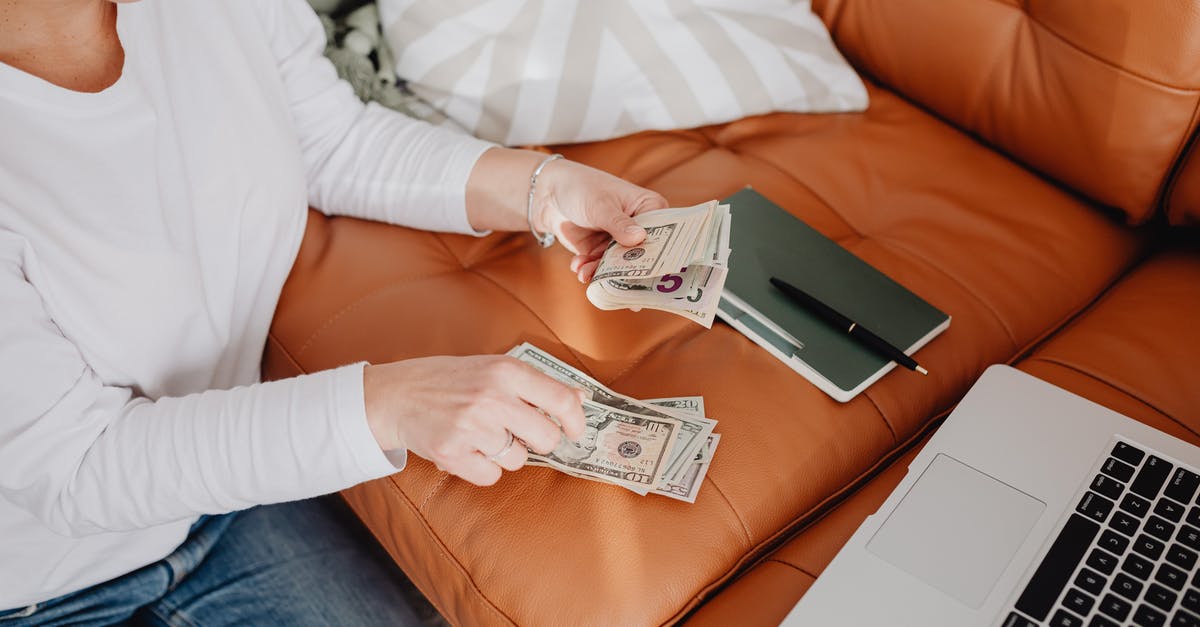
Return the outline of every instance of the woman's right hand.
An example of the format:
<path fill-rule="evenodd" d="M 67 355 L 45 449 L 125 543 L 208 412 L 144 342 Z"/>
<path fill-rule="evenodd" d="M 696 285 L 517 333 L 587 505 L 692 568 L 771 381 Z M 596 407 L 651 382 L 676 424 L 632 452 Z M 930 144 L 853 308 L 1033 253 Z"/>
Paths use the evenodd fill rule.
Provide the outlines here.
<path fill-rule="evenodd" d="M 538 453 L 548 453 L 559 444 L 564 433 L 569 440 L 576 440 L 582 435 L 585 423 L 582 407 L 585 392 L 565 385 L 510 357 L 484 355 L 465 357 L 427 357 L 364 367 L 364 391 L 367 419 L 374 437 L 384 451 L 403 448 L 435 463 L 441 469 L 481 486 L 495 484 L 503 470 L 518 470 L 528 460 L 525 445 Z M 518 441 L 507 447 L 510 432 Z"/>

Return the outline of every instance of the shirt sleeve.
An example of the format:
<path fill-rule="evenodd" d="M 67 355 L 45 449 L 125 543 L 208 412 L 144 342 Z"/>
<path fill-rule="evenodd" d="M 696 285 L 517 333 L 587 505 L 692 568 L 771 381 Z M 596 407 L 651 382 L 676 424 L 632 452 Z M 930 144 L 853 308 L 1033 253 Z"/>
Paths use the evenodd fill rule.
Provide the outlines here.
<path fill-rule="evenodd" d="M 468 176 L 480 154 L 495 145 L 455 131 L 436 127 L 373 103 L 363 105 L 346 82 L 340 80 L 331 62 L 322 55 L 326 42 L 323 28 L 310 6 L 302 0 L 258 0 L 256 4 L 279 68 L 307 168 L 310 204 L 323 212 L 358 217 L 429 230 L 477 234 L 466 219 L 465 195 Z"/>
<path fill-rule="evenodd" d="M 54 323 L 25 271 L 34 256 L 23 239 L 9 231 L 0 232 L 0 496 L 30 512 L 55 532 L 70 536 L 143 528 L 204 514 L 222 513 L 266 503 L 300 499 L 334 491 L 399 470 L 405 463 L 404 451 L 385 456 L 374 439 L 365 419 L 361 363 L 292 379 L 151 401 L 126 388 L 105 385 Z"/>

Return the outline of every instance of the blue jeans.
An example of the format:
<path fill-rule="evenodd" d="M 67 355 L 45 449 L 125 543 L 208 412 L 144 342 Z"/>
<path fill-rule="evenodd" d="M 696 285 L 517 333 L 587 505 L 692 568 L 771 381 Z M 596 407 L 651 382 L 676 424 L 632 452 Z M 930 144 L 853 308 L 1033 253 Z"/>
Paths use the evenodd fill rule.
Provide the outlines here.
<path fill-rule="evenodd" d="M 258 507 L 237 513 L 201 518 L 180 547 L 164 559 L 116 579 L 26 608 L 0 611 L 0 627 L 131 624 L 136 625 L 421 625 L 403 593 L 403 576 L 336 497 Z"/>

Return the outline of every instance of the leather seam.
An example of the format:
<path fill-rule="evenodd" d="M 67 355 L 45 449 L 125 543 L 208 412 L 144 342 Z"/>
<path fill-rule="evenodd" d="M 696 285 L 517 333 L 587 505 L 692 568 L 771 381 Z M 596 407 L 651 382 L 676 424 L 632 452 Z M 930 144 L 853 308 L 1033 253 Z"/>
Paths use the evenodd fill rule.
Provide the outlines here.
<path fill-rule="evenodd" d="M 553 330 L 549 324 L 531 307 L 524 301 L 502 284 L 491 277 L 477 270 L 473 268 L 466 268 L 464 271 L 475 275 L 488 282 L 504 293 L 528 312 L 534 319 L 538 321 L 555 340 L 558 344 L 562 346 L 571 354 L 574 359 L 589 376 L 592 374 L 583 364 L 581 356 Z"/>
<path fill-rule="evenodd" d="M 648 349 L 639 357 L 611 377 L 605 383 L 610 387 L 614 385 L 638 365 L 642 363 L 647 358 L 654 354 L 669 342 L 675 339 L 679 339 L 678 334 L 672 334 L 661 340 L 656 344 Z"/>
<path fill-rule="evenodd" d="M 648 187 L 652 186 L 653 182 L 668 174 L 676 171 L 688 163 L 697 159 L 705 155 L 715 149 L 719 149 L 719 146 L 714 146 L 711 142 L 697 143 L 699 145 L 696 152 L 652 174 L 641 180 L 638 184 L 644 187 Z"/>
<path fill-rule="evenodd" d="M 845 214 L 834 207 L 826 198 L 797 176 L 768 159 L 749 152 L 743 152 L 736 150 L 730 144 L 721 147 L 737 156 L 754 161 L 767 166 L 789 179 L 807 191 L 832 213 L 839 218 L 846 227 L 859 239 L 868 239 L 864 231 L 848 220 Z"/>
<path fill-rule="evenodd" d="M 1121 386 L 1094 372 L 1090 368 L 1062 359 L 1038 355 L 1034 355 L 1024 360 L 1018 365 L 1038 361 L 1061 367 L 1085 376 L 1117 392 L 1138 402 L 1168 420 L 1175 423 L 1191 434 L 1200 437 L 1200 432 L 1182 422 L 1141 396 Z"/>
<path fill-rule="evenodd" d="M 710 476 L 706 476 L 704 480 L 712 485 L 733 515 L 734 519 L 737 520 L 745 537 L 747 546 L 752 546 L 753 542 L 753 538 L 748 525 L 724 492 L 716 482 L 714 477 Z"/>
<path fill-rule="evenodd" d="M 359 307 L 366 301 L 382 293 L 404 285 L 424 280 L 447 276 L 459 272 L 470 271 L 462 269 L 460 263 L 460 267 L 448 271 L 396 280 L 368 291 L 351 303 L 347 305 L 325 320 L 308 338 L 295 354 L 297 358 L 309 348 L 315 341 L 321 335 L 340 318 Z"/>
<path fill-rule="evenodd" d="M 952 405 L 938 413 L 901 445 L 886 452 L 869 467 L 847 482 L 839 489 L 793 519 L 792 523 L 785 525 L 775 533 L 744 553 L 742 558 L 728 568 L 725 574 L 716 579 L 695 594 L 690 602 L 681 607 L 667 623 L 678 623 L 701 607 L 720 591 L 745 574 L 753 567 L 766 560 L 771 559 L 771 555 L 788 541 L 796 537 L 817 523 L 873 480 L 912 449 L 941 424 L 944 419 L 953 409 Z"/>
<path fill-rule="evenodd" d="M 776 563 L 795 570 L 815 580 L 818 576 L 795 564 L 773 557 L 764 561 L 764 563 Z"/>
<path fill-rule="evenodd" d="M 418 509 L 415 514 L 427 536 L 434 540 L 439 549 L 440 556 L 455 568 L 491 613 L 515 625 L 515 621 L 498 608 L 483 592 L 470 574 L 448 549 L 446 544 L 429 525 L 422 512 Z M 384 481 L 388 489 L 396 493 L 400 499 L 410 510 L 414 510 L 414 504 L 395 482 L 394 478 L 385 478 Z M 433 603 L 434 597 L 422 590 L 423 595 Z M 435 605 L 444 618 L 448 614 L 435 604 Z"/>
<path fill-rule="evenodd" d="M 442 471 L 442 476 L 430 489 L 416 510 L 420 513 L 423 514 L 429 501 L 438 493 L 451 477 L 449 473 Z"/>
<path fill-rule="evenodd" d="M 1200 92 L 1200 85 L 1190 87 L 1171 84 L 1119 65 L 1083 47 L 1059 33 L 1056 29 L 1043 22 L 1026 11 L 1021 11 L 1030 22 L 1040 28 L 1056 40 L 1082 55 L 1119 73 L 1155 86 L 1179 92 L 1194 94 Z"/>
<path fill-rule="evenodd" d="M 269 330 L 267 337 L 268 342 L 275 346 L 277 350 L 295 370 L 297 374 L 303 374 L 307 372 L 299 363 L 287 348 L 277 337 L 274 332 Z"/>
<path fill-rule="evenodd" d="M 994 319 L 1004 331 L 1013 349 L 1016 350 L 1019 346 L 1014 332 L 996 310 L 977 293 L 956 277 L 946 272 L 938 265 L 934 263 L 923 255 L 914 252 L 911 248 L 904 244 L 884 238 L 873 238 L 874 241 L 885 247 L 891 247 L 894 251 L 902 253 L 919 262 L 943 276 L 955 285 L 965 294 L 984 308 Z"/>
<path fill-rule="evenodd" d="M 1195 154 L 1194 148 L 1200 133 L 1197 127 L 1200 116 L 1200 99 L 1198 99 L 1190 121 L 1190 132 L 1185 134 L 1175 152 L 1171 167 L 1165 175 L 1161 188 L 1161 196 L 1157 204 L 1158 212 L 1163 214 L 1169 222 L 1171 218 L 1171 208 L 1175 187 L 1189 163 Z"/>

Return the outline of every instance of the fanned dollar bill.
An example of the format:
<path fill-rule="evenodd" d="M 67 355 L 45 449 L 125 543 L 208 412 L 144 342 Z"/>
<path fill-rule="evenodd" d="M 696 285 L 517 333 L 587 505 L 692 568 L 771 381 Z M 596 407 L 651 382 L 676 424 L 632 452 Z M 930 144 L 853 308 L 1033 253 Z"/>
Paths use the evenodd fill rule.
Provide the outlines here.
<path fill-rule="evenodd" d="M 654 493 L 693 504 L 713 458 L 713 454 L 720 440 L 720 434 L 714 434 L 709 435 L 706 444 L 678 478 L 673 480 L 669 479 L 655 486 Z"/>
<path fill-rule="evenodd" d="M 641 401 L 618 394 L 535 346 L 525 343 L 510 350 L 508 354 L 566 384 L 587 391 L 590 397 L 583 405 L 587 425 L 584 436 L 576 443 L 564 438 L 557 449 L 546 456 L 530 452 L 528 465 L 552 467 L 570 476 L 618 485 L 641 495 L 654 493 L 690 503 L 695 501 L 720 436 L 712 433 L 717 421 L 704 417 L 704 399 L 698 396 L 665 398 Z"/>
<path fill-rule="evenodd" d="M 531 344 L 522 343 L 506 353 L 565 384 L 586 391 L 593 402 L 618 410 L 645 416 L 674 418 L 681 423 L 666 471 L 668 477 L 675 477 L 684 471 L 689 461 L 705 442 L 707 435 L 712 433 L 717 421 L 676 409 L 664 407 L 659 407 L 621 395 L 609 389 L 590 377 Z"/>
<path fill-rule="evenodd" d="M 710 328 L 723 290 L 727 272 L 731 215 L 728 206 L 719 204 L 714 200 L 696 206 L 650 212 L 634 218 L 646 229 L 647 237 L 643 243 L 634 247 L 624 247 L 613 241 L 603 254 L 587 293 L 589 300 L 600 309 L 659 309 L 680 315 Z"/>
<path fill-rule="evenodd" d="M 647 489 L 655 487 L 663 478 L 667 461 L 681 422 L 671 417 L 652 417 L 625 412 L 585 400 L 583 407 L 586 423 L 584 434 L 578 441 L 569 441 L 564 437 L 559 446 L 545 456 L 530 452 L 530 457 L 555 468 L 613 483 Z"/>

